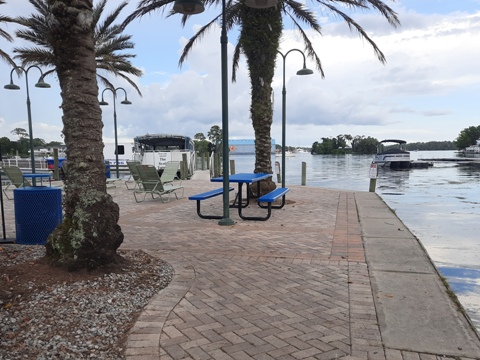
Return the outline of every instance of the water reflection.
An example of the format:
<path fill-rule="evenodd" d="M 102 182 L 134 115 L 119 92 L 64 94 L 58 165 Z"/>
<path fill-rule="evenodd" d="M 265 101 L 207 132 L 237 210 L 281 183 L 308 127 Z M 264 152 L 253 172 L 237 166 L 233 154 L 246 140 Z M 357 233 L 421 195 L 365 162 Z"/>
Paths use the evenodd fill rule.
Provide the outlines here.
<path fill-rule="evenodd" d="M 457 267 L 437 266 L 441 273 L 447 280 L 450 286 L 457 296 L 463 307 L 466 308 L 474 325 L 480 330 L 480 300 L 479 296 L 480 292 L 480 270 L 476 269 Z"/>
<path fill-rule="evenodd" d="M 480 166 L 463 163 L 436 161 L 433 167 L 425 169 L 414 169 L 407 171 L 395 171 L 380 169 L 376 191 L 422 243 L 437 266 L 448 280 L 456 294 L 474 322 L 480 327 L 480 287 L 479 283 L 480 263 L 480 206 L 480 195 L 478 187 L 480 178 Z M 297 154 L 296 157 L 286 157 L 286 184 L 301 184 L 301 176 L 302 162 L 305 162 L 307 170 L 307 185 L 328 188 L 357 191 L 368 191 L 370 182 L 368 174 L 372 156 L 349 155 L 343 156 L 313 156 L 309 154 Z M 412 160 L 453 158 L 457 155 L 452 151 L 417 151 L 411 153 Z M 236 156 L 235 160 L 237 172 L 251 172 L 254 168 L 254 156 Z M 274 156 L 271 163 L 275 162 Z"/>

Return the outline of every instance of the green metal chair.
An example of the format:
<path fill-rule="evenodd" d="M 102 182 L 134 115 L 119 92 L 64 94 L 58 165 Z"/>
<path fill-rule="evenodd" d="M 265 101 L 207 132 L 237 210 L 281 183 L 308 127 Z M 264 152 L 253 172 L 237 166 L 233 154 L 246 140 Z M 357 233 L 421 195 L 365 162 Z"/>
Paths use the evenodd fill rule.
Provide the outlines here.
<path fill-rule="evenodd" d="M 19 167 L 15 166 L 3 166 L 3 170 L 10 181 L 10 185 L 9 183 L 3 190 L 4 193 L 7 199 L 12 200 L 13 200 L 13 196 L 11 199 L 7 194 L 7 190 L 11 187 L 19 188 L 25 186 L 32 186 L 30 182 L 27 180 L 23 178 L 23 174 Z"/>
<path fill-rule="evenodd" d="M 148 165 L 136 165 L 136 167 L 140 176 L 140 182 L 141 186 L 134 190 L 134 195 L 136 202 L 144 202 L 147 194 L 151 194 L 152 198 L 155 199 L 155 196 L 158 195 L 162 202 L 167 202 L 170 200 L 170 194 L 174 193 L 176 198 L 179 199 L 183 196 L 184 188 L 181 186 L 176 186 L 172 184 L 163 184 L 158 173 L 156 168 L 152 166 Z M 139 200 L 137 197 L 138 194 L 143 194 L 143 199 Z M 180 198 L 177 194 L 176 190 L 182 190 L 181 194 Z M 163 197 L 164 195 L 168 195 L 167 200 L 165 201 Z"/>
<path fill-rule="evenodd" d="M 181 181 L 178 177 L 178 171 L 180 164 L 181 163 L 177 161 L 173 162 L 173 161 L 167 163 L 160 178 L 163 184 L 172 183 L 179 181 L 175 184 L 177 185 L 181 185 Z"/>
<path fill-rule="evenodd" d="M 129 178 L 125 181 L 125 184 L 128 190 L 136 190 L 141 183 L 140 180 L 140 176 L 136 167 L 137 165 L 141 165 L 139 161 L 127 161 L 127 165 L 129 169 L 130 173 L 130 174 Z M 128 187 L 130 186 L 128 185 L 133 183 L 134 185 L 132 188 Z"/>

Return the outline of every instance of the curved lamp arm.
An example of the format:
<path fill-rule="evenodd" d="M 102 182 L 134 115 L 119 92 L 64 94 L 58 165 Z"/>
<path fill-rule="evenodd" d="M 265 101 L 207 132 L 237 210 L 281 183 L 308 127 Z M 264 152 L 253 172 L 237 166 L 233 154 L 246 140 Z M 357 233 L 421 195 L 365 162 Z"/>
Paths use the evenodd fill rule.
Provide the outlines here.
<path fill-rule="evenodd" d="M 25 77 L 27 98 L 27 110 L 29 130 L 30 143 L 31 161 L 32 173 L 35 173 L 35 161 L 33 141 L 33 130 L 32 123 L 31 106 L 29 92 L 28 77 L 28 73 L 30 69 L 34 68 L 38 69 L 41 75 L 35 86 L 39 88 L 50 88 L 50 85 L 44 81 L 44 75 L 41 69 L 38 65 L 31 65 L 26 69 L 20 66 L 16 66 L 11 70 L 10 75 L 10 83 L 4 86 L 5 89 L 10 90 L 18 90 L 21 88 L 19 86 L 13 83 L 13 71 L 19 70 L 25 73 Z M 35 178 L 33 181 L 35 182 Z"/>
<path fill-rule="evenodd" d="M 133 104 L 128 100 L 126 91 L 123 87 L 119 87 L 114 89 L 110 88 L 106 88 L 102 91 L 101 96 L 101 100 L 99 103 L 100 106 L 104 106 L 109 105 L 104 99 L 104 94 L 106 90 L 112 92 L 113 98 L 113 104 L 114 126 L 115 148 L 116 166 L 116 175 L 118 179 L 119 177 L 118 150 L 118 140 L 117 125 L 116 102 L 117 91 L 122 90 L 124 93 L 125 97 L 121 104 L 128 105 Z"/>

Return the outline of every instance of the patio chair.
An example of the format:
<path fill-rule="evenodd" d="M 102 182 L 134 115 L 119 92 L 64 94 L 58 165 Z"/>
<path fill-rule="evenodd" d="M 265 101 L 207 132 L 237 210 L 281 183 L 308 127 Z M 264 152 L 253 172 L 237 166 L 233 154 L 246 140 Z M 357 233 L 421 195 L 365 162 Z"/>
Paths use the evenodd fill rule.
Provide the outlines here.
<path fill-rule="evenodd" d="M 9 183 L 3 190 L 4 193 L 7 199 L 12 200 L 13 200 L 13 196 L 11 199 L 8 195 L 6 191 L 11 187 L 19 188 L 25 186 L 32 186 L 30 182 L 27 180 L 23 178 L 23 174 L 19 167 L 15 166 L 3 166 L 3 170 L 6 175 L 10 181 L 10 185 Z"/>
<path fill-rule="evenodd" d="M 180 162 L 167 162 L 166 165 L 160 178 L 163 184 L 172 183 L 176 181 L 179 181 L 175 185 L 181 185 L 181 180 L 178 178 L 177 173 L 178 169 L 180 165 Z"/>
<path fill-rule="evenodd" d="M 127 161 L 127 165 L 129 169 L 130 173 L 130 174 L 129 178 L 125 181 L 125 184 L 128 190 L 136 190 L 141 183 L 140 180 L 140 176 L 136 167 L 137 165 L 141 165 L 139 161 Z M 130 186 L 128 185 L 133 183 L 134 185 L 132 188 L 128 187 Z"/>
<path fill-rule="evenodd" d="M 157 170 L 154 166 L 148 165 L 135 165 L 139 173 L 141 186 L 134 190 L 134 196 L 137 203 L 145 201 L 146 194 L 151 194 L 152 198 L 155 199 L 155 195 L 158 195 L 162 202 L 168 202 L 170 200 L 170 196 L 173 192 L 178 200 L 183 197 L 184 188 L 181 186 L 177 186 L 170 184 L 163 184 L 158 174 Z M 139 200 L 137 197 L 137 194 L 143 194 L 143 200 Z M 179 197 L 176 191 L 181 189 L 181 196 Z M 165 201 L 163 197 L 161 196 L 168 195 L 167 200 Z"/>

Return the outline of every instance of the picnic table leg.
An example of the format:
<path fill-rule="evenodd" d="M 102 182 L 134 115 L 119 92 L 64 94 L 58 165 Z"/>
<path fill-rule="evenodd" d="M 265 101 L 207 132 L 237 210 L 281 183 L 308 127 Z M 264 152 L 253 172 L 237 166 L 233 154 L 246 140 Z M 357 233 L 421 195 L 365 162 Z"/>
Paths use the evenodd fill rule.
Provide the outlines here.
<path fill-rule="evenodd" d="M 201 201 L 199 200 L 197 200 L 197 213 L 200 218 L 205 219 L 222 219 L 223 217 L 223 215 L 205 215 L 201 214 Z"/>
<path fill-rule="evenodd" d="M 241 218 L 243 216 L 241 215 L 243 206 L 242 201 L 242 190 L 243 184 L 244 183 L 240 182 L 238 184 L 238 199 L 239 203 L 238 208 L 238 213 Z"/>
<path fill-rule="evenodd" d="M 247 200 L 245 204 L 243 204 L 242 193 L 243 182 L 239 182 L 238 185 L 238 192 L 232 205 L 229 206 L 232 208 L 236 208 L 240 207 L 245 208 L 249 205 L 249 199 L 248 194 L 249 190 L 248 183 L 247 186 Z"/>

